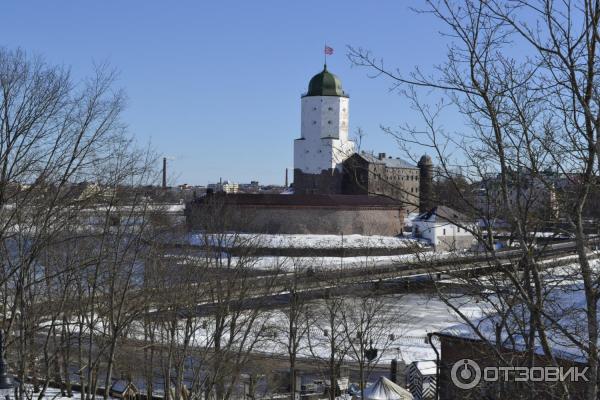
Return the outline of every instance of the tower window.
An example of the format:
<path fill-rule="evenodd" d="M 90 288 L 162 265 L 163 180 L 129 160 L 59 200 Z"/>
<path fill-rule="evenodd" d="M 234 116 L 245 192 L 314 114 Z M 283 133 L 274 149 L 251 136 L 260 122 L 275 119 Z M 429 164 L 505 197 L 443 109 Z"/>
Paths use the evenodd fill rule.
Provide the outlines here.
<path fill-rule="evenodd" d="M 316 121 L 313 121 L 313 125 L 316 124 Z"/>
<path fill-rule="evenodd" d="M 333 111 L 333 108 L 332 107 L 328 107 L 329 112 L 330 111 Z"/>
<path fill-rule="evenodd" d="M 313 110 L 316 111 L 317 109 L 317 107 L 313 107 Z"/>
<path fill-rule="evenodd" d="M 332 124 L 332 121 L 330 120 L 329 119 L 328 124 Z"/>

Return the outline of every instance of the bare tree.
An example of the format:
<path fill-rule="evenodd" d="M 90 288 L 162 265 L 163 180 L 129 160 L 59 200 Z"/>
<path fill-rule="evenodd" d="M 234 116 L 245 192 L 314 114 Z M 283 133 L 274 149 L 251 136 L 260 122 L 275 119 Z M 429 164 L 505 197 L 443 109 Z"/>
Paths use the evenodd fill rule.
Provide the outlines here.
<path fill-rule="evenodd" d="M 425 8 L 416 12 L 432 16 L 446 27 L 444 34 L 449 41 L 447 58 L 431 73 L 418 69 L 408 76 L 388 68 L 367 50 L 349 48 L 351 61 L 390 79 L 395 87 L 406 95 L 423 121 L 423 128 L 404 125 L 392 132 L 411 155 L 415 148 L 428 148 L 436 157 L 440 173 L 459 198 L 462 211 L 485 222 L 483 229 L 461 226 L 472 231 L 488 257 L 491 274 L 481 278 L 458 276 L 474 289 L 494 290 L 494 296 L 484 296 L 484 300 L 494 309 L 498 324 L 497 339 L 524 335 L 530 363 L 538 346 L 553 365 L 557 364 L 551 336 L 559 334 L 574 348 L 586 355 L 590 378 L 585 391 L 585 399 L 595 399 L 598 394 L 598 274 L 590 263 L 589 240 L 585 222 L 585 211 L 598 184 L 598 132 L 600 117 L 598 93 L 596 89 L 599 57 L 597 51 L 600 2 L 590 0 L 577 4 L 552 0 L 474 1 L 427 0 Z M 541 264 L 547 249 L 537 245 L 537 232 L 548 228 L 573 236 L 577 253 L 577 267 L 569 270 L 568 277 Z M 578 282 L 585 299 L 585 306 L 576 309 L 582 323 L 570 324 L 552 312 L 564 298 L 558 294 L 557 282 Z M 496 228 L 490 221 L 505 220 L 510 226 L 512 238 L 523 251 L 521 257 L 507 265 L 494 247 Z M 459 112 L 467 123 L 465 131 L 457 133 L 444 131 L 440 122 L 446 112 Z M 572 388 L 564 384 L 556 390 L 542 392 L 548 398 L 568 398 Z M 511 396 L 526 398 L 536 395 L 534 387 L 528 393 L 511 392 Z M 489 335 L 472 325 L 482 341 L 490 341 Z M 499 340 L 491 346 L 499 350 L 507 341 Z M 513 52 L 514 47 L 523 50 L 526 56 Z"/>
<path fill-rule="evenodd" d="M 50 65 L 38 57 L 28 57 L 23 51 L 0 49 L 0 237 L 2 297 L 6 300 L 2 315 L 9 351 L 16 355 L 15 367 L 19 381 L 19 398 L 31 396 L 24 386 L 31 378 L 34 392 L 40 390 L 40 398 L 51 380 L 65 381 L 66 390 L 70 393 L 71 347 L 74 337 L 78 342 L 77 370 L 81 371 L 82 397 L 94 395 L 102 360 L 107 362 L 105 385 L 109 386 L 117 340 L 131 321 L 132 311 L 123 307 L 137 304 L 131 301 L 140 252 L 143 247 L 144 223 L 119 225 L 125 209 L 141 221 L 145 220 L 147 201 L 141 197 L 123 196 L 123 192 L 133 192 L 133 187 L 151 183 L 155 177 L 152 169 L 153 159 L 151 152 L 135 150 L 119 118 L 124 104 L 122 92 L 113 88 L 115 74 L 105 66 L 97 66 L 94 76 L 81 82 L 73 81 L 67 69 Z"/>
<path fill-rule="evenodd" d="M 387 297 L 370 291 L 356 297 L 345 299 L 343 308 L 340 313 L 342 319 L 341 324 L 349 347 L 348 356 L 354 361 L 358 363 L 360 380 L 359 385 L 361 392 L 361 398 L 364 398 L 364 390 L 366 386 L 366 379 L 392 341 L 393 326 L 398 323 L 400 316 L 392 314 L 387 306 Z"/>

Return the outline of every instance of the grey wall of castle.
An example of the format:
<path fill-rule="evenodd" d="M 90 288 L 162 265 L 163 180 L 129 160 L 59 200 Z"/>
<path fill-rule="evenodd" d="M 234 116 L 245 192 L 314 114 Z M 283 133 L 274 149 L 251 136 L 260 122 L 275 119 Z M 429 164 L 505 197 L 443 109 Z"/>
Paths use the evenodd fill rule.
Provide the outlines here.
<path fill-rule="evenodd" d="M 308 174 L 303 172 L 299 169 L 294 169 L 294 194 L 339 194 L 343 193 L 342 186 L 343 173 L 336 169 L 324 170 L 319 174 Z"/>
<path fill-rule="evenodd" d="M 425 201 L 422 206 L 429 210 L 433 204 L 431 200 L 432 192 L 432 166 L 428 165 L 419 169 L 415 168 L 391 168 L 382 163 L 369 163 L 359 156 L 355 155 L 345 160 L 343 172 L 336 169 L 324 170 L 319 174 L 307 174 L 298 169 L 294 169 L 294 193 L 299 194 L 343 194 L 366 195 L 382 195 L 400 201 L 409 212 L 416 210 L 420 205 L 422 197 L 427 197 L 430 201 Z M 420 192 L 424 187 L 426 192 Z M 424 176 L 426 181 L 422 182 Z"/>
<path fill-rule="evenodd" d="M 326 207 L 241 207 L 231 206 L 227 213 L 229 218 L 228 229 L 249 233 L 294 234 L 343 234 L 380 235 L 396 235 L 402 232 L 404 221 L 404 213 L 401 209 L 389 208 L 348 208 Z M 188 211 L 188 221 L 192 229 L 204 229 L 203 221 L 206 221 L 205 207 L 194 207 Z"/>

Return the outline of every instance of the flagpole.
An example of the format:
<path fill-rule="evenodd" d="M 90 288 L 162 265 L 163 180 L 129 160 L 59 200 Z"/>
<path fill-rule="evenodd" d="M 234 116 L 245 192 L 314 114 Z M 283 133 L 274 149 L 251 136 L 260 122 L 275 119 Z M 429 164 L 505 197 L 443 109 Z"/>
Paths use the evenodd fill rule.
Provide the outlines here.
<path fill-rule="evenodd" d="M 326 67 L 327 53 L 326 51 L 327 45 L 325 40 L 323 51 L 324 53 L 324 67 Z"/>

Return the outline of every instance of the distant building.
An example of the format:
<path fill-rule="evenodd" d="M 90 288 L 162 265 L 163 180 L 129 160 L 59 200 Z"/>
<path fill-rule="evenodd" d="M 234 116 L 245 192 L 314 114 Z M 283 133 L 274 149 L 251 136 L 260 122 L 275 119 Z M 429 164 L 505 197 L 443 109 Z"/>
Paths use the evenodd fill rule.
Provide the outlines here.
<path fill-rule="evenodd" d="M 238 193 L 239 191 L 239 184 L 228 181 L 222 181 L 220 182 L 207 185 L 207 189 L 211 190 L 216 193 Z"/>
<path fill-rule="evenodd" d="M 472 229 L 476 225 L 466 217 L 457 211 L 445 206 L 437 206 L 427 212 L 421 214 L 413 220 L 413 235 L 427 240 L 433 245 L 436 250 L 455 250 L 470 249 L 473 244 L 474 237 L 465 227 Z"/>
<path fill-rule="evenodd" d="M 502 179 L 500 175 L 488 178 L 476 184 L 474 191 L 475 205 L 483 216 L 506 217 L 510 209 L 524 208 L 544 219 L 553 219 L 558 217 L 559 211 L 556 184 L 560 181 L 551 176 L 537 177 L 525 171 L 515 171 L 508 174 L 506 202 L 502 188 Z"/>
<path fill-rule="evenodd" d="M 258 181 L 251 181 L 250 183 L 240 184 L 238 185 L 238 189 L 240 193 L 258 193 L 261 189 L 261 188 Z"/>
<path fill-rule="evenodd" d="M 182 184 L 177 187 L 177 194 L 179 199 L 185 202 L 193 200 L 195 198 L 200 197 L 205 195 L 207 188 L 204 186 L 194 186 L 186 184 Z"/>
<path fill-rule="evenodd" d="M 114 188 L 109 187 L 100 185 L 96 183 L 86 184 L 83 184 L 83 189 L 80 194 L 78 200 L 82 201 L 92 199 L 98 200 L 100 199 L 107 200 L 113 197 L 116 192 Z"/>

